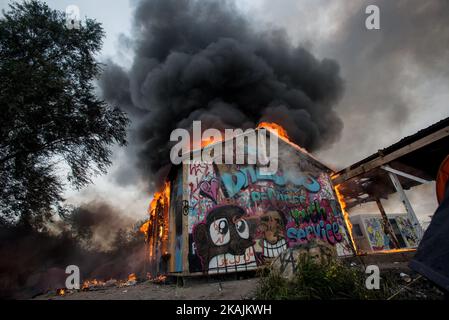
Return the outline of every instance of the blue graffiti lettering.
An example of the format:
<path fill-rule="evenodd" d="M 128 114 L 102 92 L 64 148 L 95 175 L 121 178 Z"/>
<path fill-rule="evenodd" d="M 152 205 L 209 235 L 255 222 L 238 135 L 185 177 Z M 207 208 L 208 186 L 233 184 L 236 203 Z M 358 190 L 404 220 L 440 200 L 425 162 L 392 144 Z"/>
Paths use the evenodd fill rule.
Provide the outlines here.
<path fill-rule="evenodd" d="M 234 173 L 223 173 L 221 176 L 222 182 L 225 187 L 229 197 L 233 197 L 244 188 L 248 187 L 250 183 L 256 183 L 259 181 L 271 181 L 278 186 L 285 186 L 289 182 L 296 186 L 301 186 L 305 188 L 309 191 L 315 193 L 320 190 L 320 186 L 317 180 L 309 176 L 297 176 L 297 174 L 289 174 L 283 175 L 279 174 L 269 175 L 261 175 L 259 169 L 255 169 L 254 167 L 246 167 Z"/>
<path fill-rule="evenodd" d="M 343 240 L 343 238 L 339 231 L 340 231 L 340 227 L 338 223 L 326 223 L 323 221 L 321 221 L 317 224 L 310 225 L 300 228 L 291 227 L 287 229 L 287 237 L 294 241 L 300 241 L 307 240 L 312 237 L 317 238 L 321 238 L 328 241 L 329 243 L 333 245 Z"/>

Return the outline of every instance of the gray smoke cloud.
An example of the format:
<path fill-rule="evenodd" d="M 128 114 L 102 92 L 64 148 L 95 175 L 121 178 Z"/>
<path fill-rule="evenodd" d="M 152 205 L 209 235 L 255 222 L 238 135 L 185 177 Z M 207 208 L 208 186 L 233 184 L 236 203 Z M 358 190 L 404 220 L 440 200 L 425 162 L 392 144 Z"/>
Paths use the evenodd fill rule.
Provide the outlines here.
<path fill-rule="evenodd" d="M 361 158 L 393 143 L 449 115 L 449 109 L 446 104 L 449 85 L 449 66 L 447 62 L 449 58 L 449 2 L 443 0 L 429 1 L 394 1 L 376 0 L 368 3 L 378 5 L 381 13 L 381 30 L 372 32 L 363 28 L 366 17 L 364 10 L 368 2 L 360 2 L 351 17 L 344 19 L 340 29 L 329 51 L 342 64 L 344 77 L 347 81 L 348 93 L 342 101 L 341 115 L 345 119 L 346 131 L 342 137 L 348 144 L 337 153 L 343 160 L 351 148 L 355 157 Z"/>
<path fill-rule="evenodd" d="M 301 46 L 293 45 L 284 30 L 280 28 L 255 29 L 244 14 L 238 11 L 232 1 L 141 0 L 135 9 L 133 36 L 125 42 L 133 49 L 134 59 L 131 69 L 126 70 L 109 62 L 104 74 L 101 85 L 105 99 L 122 107 L 134 121 L 131 133 L 130 164 L 134 161 L 145 177 L 152 178 L 162 173 L 169 163 L 170 133 L 177 128 L 190 128 L 193 120 L 201 120 L 203 128 L 253 128 L 261 121 L 272 121 L 283 125 L 295 142 L 312 151 L 323 145 L 331 144 L 339 138 L 343 125 L 334 107 L 342 96 L 344 85 L 336 62 L 329 59 L 318 59 Z"/>
<path fill-rule="evenodd" d="M 444 0 L 423 1 L 415 0 L 394 1 L 382 0 L 337 1 L 317 0 L 284 0 L 277 2 L 266 0 L 257 0 L 250 9 L 261 21 L 284 28 L 295 43 L 303 43 L 316 57 L 327 56 L 338 61 L 345 84 L 345 94 L 336 108 L 345 125 L 340 140 L 332 145 L 327 145 L 316 153 L 321 158 L 335 165 L 337 169 L 351 164 L 429 125 L 449 116 L 447 104 L 449 97 L 449 24 L 449 2 Z M 377 5 L 380 10 L 380 30 L 367 30 L 365 26 L 365 8 L 369 5 Z"/>
<path fill-rule="evenodd" d="M 80 240 L 87 239 L 86 243 L 79 241 L 89 249 L 100 251 L 106 251 L 114 249 L 114 242 L 119 231 L 132 229 L 134 222 L 136 221 L 108 203 L 100 201 L 91 201 L 93 202 L 83 204 L 75 209 L 74 210 L 69 218 L 69 222 L 73 232 L 77 235 Z"/>

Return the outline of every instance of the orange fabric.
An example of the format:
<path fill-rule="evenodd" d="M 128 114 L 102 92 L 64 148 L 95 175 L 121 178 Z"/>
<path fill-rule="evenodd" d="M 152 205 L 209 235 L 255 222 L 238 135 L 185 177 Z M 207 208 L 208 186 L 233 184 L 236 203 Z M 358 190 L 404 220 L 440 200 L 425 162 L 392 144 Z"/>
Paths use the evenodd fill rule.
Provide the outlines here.
<path fill-rule="evenodd" d="M 449 156 L 447 156 L 441 165 L 438 173 L 436 181 L 436 185 L 437 199 L 440 205 L 443 200 L 445 192 L 445 189 L 449 179 Z"/>

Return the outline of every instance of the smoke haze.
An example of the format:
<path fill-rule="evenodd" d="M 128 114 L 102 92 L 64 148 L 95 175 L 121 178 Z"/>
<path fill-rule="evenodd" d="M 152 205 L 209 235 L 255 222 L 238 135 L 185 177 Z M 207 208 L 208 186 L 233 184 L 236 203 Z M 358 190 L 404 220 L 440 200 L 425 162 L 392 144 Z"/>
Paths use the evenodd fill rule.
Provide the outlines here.
<path fill-rule="evenodd" d="M 423 2 L 418 0 L 396 1 L 377 0 L 367 1 L 284 0 L 280 2 L 257 0 L 251 2 L 225 3 L 185 1 L 139 1 L 135 9 L 134 30 L 133 36 L 123 42 L 133 53 L 134 59 L 131 67 L 126 70 L 111 64 L 102 86 L 106 97 L 122 106 L 135 118 L 130 159 L 140 169 L 133 175 L 149 179 L 167 163 L 168 133 L 174 128 L 190 126 L 193 120 L 202 120 L 209 127 L 254 127 L 260 120 L 277 122 L 285 127 L 294 141 L 314 152 L 322 160 L 339 170 L 449 115 L 447 104 L 449 97 L 449 26 L 448 22 L 449 2 L 442 0 Z M 373 4 L 380 8 L 380 30 L 369 31 L 365 27 L 365 7 Z M 121 185 L 124 178 L 131 175 L 127 168 L 117 181 Z M 433 197 L 433 189 L 420 197 Z M 434 208 L 430 207 L 422 212 L 432 212 Z"/>
<path fill-rule="evenodd" d="M 80 269 L 82 281 L 89 279 L 107 280 L 112 279 L 122 280 L 127 278 L 130 273 L 135 273 L 143 279 L 145 251 L 144 235 L 138 231 L 135 220 L 127 217 L 123 213 L 106 203 L 96 201 L 73 209 L 66 218 L 51 225 L 49 230 L 42 230 L 38 231 L 30 227 L 0 225 L 0 298 L 23 298 L 27 299 L 35 295 L 65 287 L 65 270 L 68 265 L 77 265 Z"/>
<path fill-rule="evenodd" d="M 446 0 L 424 1 L 415 0 L 397 1 L 376 0 L 365 1 L 285 0 L 278 2 L 264 0 L 256 1 L 248 9 L 261 21 L 285 28 L 294 43 L 301 43 L 317 56 L 328 56 L 338 61 L 346 87 L 345 93 L 336 108 L 344 124 L 341 137 L 336 143 L 326 145 L 315 154 L 341 169 L 399 140 L 448 116 L 449 82 L 449 4 Z M 380 10 L 380 30 L 369 31 L 365 27 L 365 8 L 369 5 L 377 5 Z"/>
<path fill-rule="evenodd" d="M 131 143 L 137 157 L 133 159 L 142 174 L 151 182 L 169 163 L 169 139 L 171 131 L 177 128 L 190 128 L 193 120 L 201 120 L 203 129 L 211 128 L 254 128 L 261 121 L 275 121 L 284 127 L 295 142 L 312 151 L 324 145 L 338 141 L 343 125 L 335 107 L 342 95 L 344 86 L 337 63 L 329 59 L 318 59 L 301 46 L 293 46 L 284 29 L 276 28 L 255 30 L 245 15 L 238 11 L 233 2 L 225 1 L 145 0 L 139 2 L 135 10 L 133 35 L 129 41 L 134 51 L 134 61 L 129 71 L 110 63 L 103 77 L 102 87 L 105 98 L 125 109 L 134 120 Z"/>

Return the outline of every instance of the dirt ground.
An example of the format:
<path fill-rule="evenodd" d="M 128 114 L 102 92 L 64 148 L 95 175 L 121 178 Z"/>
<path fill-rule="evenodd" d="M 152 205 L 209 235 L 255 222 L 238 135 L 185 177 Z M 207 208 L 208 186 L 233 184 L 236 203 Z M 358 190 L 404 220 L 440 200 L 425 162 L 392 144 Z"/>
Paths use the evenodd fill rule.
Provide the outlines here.
<path fill-rule="evenodd" d="M 205 279 L 201 277 L 186 279 L 184 286 L 173 284 L 156 284 L 150 281 L 140 282 L 133 286 L 119 287 L 113 286 L 84 291 L 67 292 L 65 296 L 59 296 L 52 292 L 36 297 L 37 300 L 232 300 L 253 299 L 258 286 L 259 278 L 247 275 L 239 280 L 235 278 Z M 364 256 L 346 259 L 348 263 L 352 262 L 362 269 L 368 265 L 379 265 L 382 277 L 387 277 L 394 280 L 398 284 L 398 288 L 402 288 L 400 292 L 395 298 L 408 300 L 423 299 L 442 299 L 443 295 L 434 285 L 408 268 L 408 262 L 413 257 L 413 253 L 384 255 L 386 254 Z M 406 277 L 400 276 L 405 273 Z"/>
<path fill-rule="evenodd" d="M 69 293 L 64 296 L 58 296 L 52 293 L 36 297 L 37 300 L 234 300 L 251 299 L 257 286 L 258 279 L 256 278 L 241 280 L 229 280 L 220 282 L 200 283 L 189 284 L 183 287 L 172 284 L 155 284 L 148 281 L 132 286 L 119 288 L 115 287 L 104 288 L 94 291 L 84 291 Z"/>

